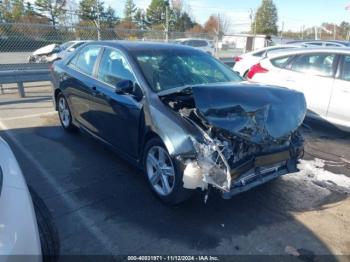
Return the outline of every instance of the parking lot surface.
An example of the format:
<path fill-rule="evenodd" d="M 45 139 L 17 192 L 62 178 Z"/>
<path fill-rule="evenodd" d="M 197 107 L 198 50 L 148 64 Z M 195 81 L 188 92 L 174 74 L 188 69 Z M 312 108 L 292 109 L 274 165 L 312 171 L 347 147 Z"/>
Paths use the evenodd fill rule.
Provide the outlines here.
<path fill-rule="evenodd" d="M 256 255 L 263 254 L 302 256 L 329 255 L 329 259 L 336 255 L 350 255 L 350 202 L 348 196 L 350 192 L 350 135 L 339 131 L 325 123 L 308 121 L 302 131 L 306 139 L 306 148 L 304 160 L 299 165 L 301 172 L 288 175 L 228 200 L 223 200 L 214 190 L 210 193 L 207 203 L 204 203 L 204 195 L 199 193 L 183 205 L 172 207 L 165 206 L 153 196 L 142 173 L 112 152 L 105 146 L 84 134 L 67 134 L 60 126 L 58 118 L 52 107 L 50 88 L 46 83 L 39 83 L 26 88 L 27 98 L 20 99 L 13 88 L 8 86 L 4 95 L 0 95 L 0 135 L 7 140 L 17 157 L 28 183 L 44 201 L 51 212 L 59 234 L 62 255 L 83 254 L 132 255 L 171 255 L 200 254 L 223 255 Z"/>

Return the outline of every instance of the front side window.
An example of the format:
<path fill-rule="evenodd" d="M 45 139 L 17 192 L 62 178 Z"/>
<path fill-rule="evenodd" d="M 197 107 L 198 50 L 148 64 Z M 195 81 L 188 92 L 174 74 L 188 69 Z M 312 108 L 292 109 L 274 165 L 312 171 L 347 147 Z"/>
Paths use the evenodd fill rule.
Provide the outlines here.
<path fill-rule="evenodd" d="M 134 82 L 135 79 L 129 64 L 126 60 L 124 56 L 118 51 L 113 49 L 105 49 L 105 50 L 102 56 L 98 72 L 98 79 L 115 87 L 117 83 L 122 80 L 130 80 Z"/>
<path fill-rule="evenodd" d="M 298 72 L 310 74 L 314 75 L 323 76 L 329 77 L 333 75 L 333 63 L 335 59 L 335 54 L 311 54 L 309 55 L 302 55 L 297 57 L 293 63 L 291 67 L 291 70 Z"/>
<path fill-rule="evenodd" d="M 84 73 L 89 75 L 93 75 L 93 70 L 99 53 L 101 49 L 100 47 L 94 46 L 85 46 L 79 53 L 77 58 L 72 60 L 71 63 L 74 63 L 75 68 Z"/>
<path fill-rule="evenodd" d="M 185 50 L 168 50 L 150 51 L 135 51 L 134 55 L 146 79 L 154 91 L 158 92 L 178 87 L 205 84 L 224 82 L 235 82 L 243 80 L 230 69 L 212 57 L 204 53 Z"/>

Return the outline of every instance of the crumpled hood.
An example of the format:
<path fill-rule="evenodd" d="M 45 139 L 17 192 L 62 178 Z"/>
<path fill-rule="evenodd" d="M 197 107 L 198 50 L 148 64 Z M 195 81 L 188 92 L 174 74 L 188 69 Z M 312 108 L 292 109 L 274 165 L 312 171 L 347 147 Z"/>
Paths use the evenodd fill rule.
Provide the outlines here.
<path fill-rule="evenodd" d="M 306 102 L 303 94 L 299 92 L 283 88 L 277 87 L 248 84 L 222 84 L 199 86 L 192 87 L 193 96 L 196 107 L 202 117 L 211 125 L 229 132 L 244 139 L 254 143 L 261 144 L 269 143 L 272 141 L 282 139 L 288 136 L 300 126 L 305 118 L 306 110 Z"/>
<path fill-rule="evenodd" d="M 58 45 L 56 44 L 51 44 L 40 48 L 33 52 L 33 55 L 43 55 L 52 53 L 54 50 Z"/>

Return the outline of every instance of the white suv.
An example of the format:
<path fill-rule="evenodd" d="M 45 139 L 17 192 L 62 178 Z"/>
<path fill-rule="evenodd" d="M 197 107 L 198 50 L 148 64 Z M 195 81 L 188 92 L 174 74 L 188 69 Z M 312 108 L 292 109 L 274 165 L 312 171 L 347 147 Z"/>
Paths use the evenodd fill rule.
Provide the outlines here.
<path fill-rule="evenodd" d="M 292 50 L 279 52 L 273 56 L 262 60 L 251 68 L 247 75 L 248 80 L 261 83 L 280 86 L 299 91 L 304 93 L 308 107 L 308 116 L 320 119 L 324 119 L 333 124 L 346 131 L 350 131 L 350 48 L 301 48 Z"/>
<path fill-rule="evenodd" d="M 215 51 L 215 49 L 213 44 L 211 41 L 204 39 L 197 39 L 187 38 L 184 38 L 180 39 L 176 39 L 175 42 L 176 43 L 193 47 L 197 49 L 199 49 L 211 55 L 214 55 Z"/>

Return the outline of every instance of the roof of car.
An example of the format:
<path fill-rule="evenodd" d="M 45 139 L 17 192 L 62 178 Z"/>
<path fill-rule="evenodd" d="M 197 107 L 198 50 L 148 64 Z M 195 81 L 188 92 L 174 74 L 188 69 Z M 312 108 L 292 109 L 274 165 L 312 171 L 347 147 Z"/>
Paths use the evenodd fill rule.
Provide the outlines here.
<path fill-rule="evenodd" d="M 141 41 L 132 41 L 116 40 L 113 40 L 109 41 L 98 41 L 90 42 L 87 44 L 94 45 L 99 45 L 113 47 L 118 48 L 122 48 L 129 51 L 156 50 L 166 50 L 170 49 L 175 50 L 190 50 L 194 51 L 195 50 L 199 51 L 198 50 L 193 48 L 193 47 L 181 45 L 174 43 L 155 42 Z"/>
<path fill-rule="evenodd" d="M 345 54 L 350 54 L 350 48 L 342 47 L 303 47 L 301 48 L 291 49 L 287 49 L 277 50 L 273 52 L 274 53 L 269 56 L 270 59 L 273 58 L 290 55 L 295 55 L 307 53 L 326 53 Z"/>
<path fill-rule="evenodd" d="M 335 40 L 295 40 L 287 42 L 287 44 L 295 44 L 312 43 L 334 43 L 343 45 L 348 46 L 350 45 L 350 43 L 349 41 Z"/>

